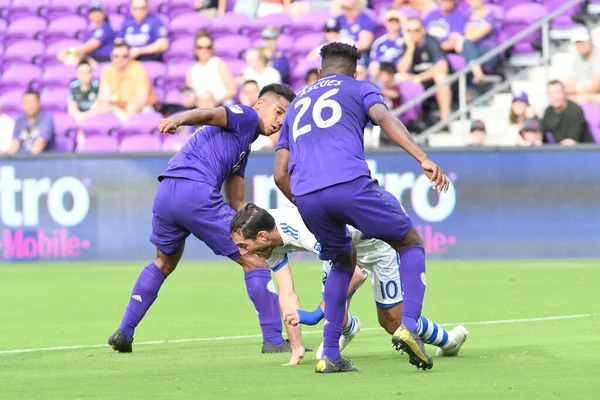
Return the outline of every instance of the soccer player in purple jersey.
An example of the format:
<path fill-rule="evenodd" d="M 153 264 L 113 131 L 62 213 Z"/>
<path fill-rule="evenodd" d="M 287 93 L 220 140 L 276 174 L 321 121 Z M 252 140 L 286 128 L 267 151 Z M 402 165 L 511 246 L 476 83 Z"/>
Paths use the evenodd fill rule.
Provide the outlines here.
<path fill-rule="evenodd" d="M 158 129 L 163 133 L 174 133 L 178 127 L 185 125 L 206 125 L 192 136 L 178 153 L 170 159 L 167 169 L 157 178 L 160 182 L 153 206 L 152 231 L 150 240 L 157 248 L 156 259 L 143 270 L 135 283 L 131 297 L 119 328 L 107 341 L 118 352 L 131 352 L 134 330 L 156 298 L 163 282 L 175 269 L 183 253 L 186 238 L 191 234 L 201 240 L 217 254 L 228 257 L 242 266 L 248 294 L 256 309 L 263 335 L 262 353 L 291 352 L 289 342 L 283 339 L 278 299 L 267 263 L 255 255 L 241 255 L 236 244 L 229 238 L 229 225 L 236 212 L 244 206 L 244 174 L 251 145 L 260 134 L 268 136 L 280 131 L 284 114 L 295 94 L 288 86 L 273 84 L 263 88 L 254 107 L 239 105 L 209 109 L 195 109 L 161 121 Z M 223 185 L 225 189 L 225 200 L 220 192 Z"/>
<path fill-rule="evenodd" d="M 373 180 L 364 156 L 363 131 L 368 121 L 381 126 L 382 131 L 393 141 L 417 160 L 439 193 L 447 191 L 449 183 L 444 173 L 414 142 L 403 124 L 389 112 L 380 93 L 372 84 L 356 80 L 356 65 L 362 54 L 354 46 L 333 42 L 321 49 L 322 62 L 321 79 L 298 94 L 286 114 L 277 146 L 274 173 L 276 184 L 285 195 L 295 203 L 305 223 L 321 244 L 320 259 L 334 261 L 324 289 L 325 311 L 323 355 L 316 367 L 316 373 L 329 373 L 355 371 L 356 367 L 347 359 L 340 355 L 339 340 L 346 311 L 346 296 L 356 263 L 356 256 L 346 224 L 354 226 L 368 238 L 377 238 L 386 242 L 399 253 L 404 302 L 401 325 L 394 334 L 392 340 L 396 347 L 409 354 L 410 362 L 418 368 L 429 369 L 434 364 L 417 333 L 417 324 L 421 314 L 425 288 L 425 253 L 422 240 L 398 200 Z M 284 311 L 284 319 L 287 323 L 296 310 Z"/>

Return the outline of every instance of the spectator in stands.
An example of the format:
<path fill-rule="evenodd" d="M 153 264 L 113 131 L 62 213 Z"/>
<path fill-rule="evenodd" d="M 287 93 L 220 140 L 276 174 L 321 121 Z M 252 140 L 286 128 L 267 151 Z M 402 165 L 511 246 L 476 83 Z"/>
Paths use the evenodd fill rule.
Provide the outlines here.
<path fill-rule="evenodd" d="M 402 26 L 406 19 L 402 13 L 395 9 L 389 9 L 385 12 L 384 21 L 387 33 L 383 35 L 375 40 L 371 48 L 369 68 L 369 74 L 372 79 L 376 78 L 379 71 L 380 63 L 386 62 L 395 64 L 399 61 L 403 51 L 404 42 L 401 36 Z"/>
<path fill-rule="evenodd" d="M 290 7 L 292 0 L 259 0 L 259 4 L 256 13 L 256 17 L 262 17 L 270 14 L 281 13 L 286 12 Z"/>
<path fill-rule="evenodd" d="M 154 108 L 156 111 L 162 114 L 166 117 L 176 113 L 193 109 L 197 107 L 198 97 L 195 90 L 189 87 L 184 85 L 179 88 L 182 100 L 183 100 L 181 104 L 175 103 L 155 103 Z"/>
<path fill-rule="evenodd" d="M 367 14 L 363 12 L 363 8 L 361 0 L 341 0 L 340 4 L 342 12 L 342 14 L 337 17 L 341 27 L 341 34 L 350 38 L 355 42 L 358 50 L 364 53 L 368 52 L 374 40 L 375 24 Z"/>
<path fill-rule="evenodd" d="M 94 1 L 90 3 L 88 16 L 90 23 L 90 28 L 88 32 L 84 43 L 79 46 L 61 50 L 57 55 L 57 59 L 61 62 L 68 65 L 77 65 L 83 58 L 90 57 L 97 62 L 105 62 L 109 61 L 115 35 L 110 23 L 103 4 L 99 2 Z"/>
<path fill-rule="evenodd" d="M 195 10 L 207 16 L 212 19 L 213 19 L 217 16 L 223 15 L 226 11 L 227 4 L 227 0 L 195 0 Z"/>
<path fill-rule="evenodd" d="M 428 34 L 436 38 L 440 43 L 443 50 L 447 53 L 454 53 L 457 43 L 464 31 L 466 19 L 462 12 L 457 7 L 457 0 L 439 0 L 439 8 L 432 11 L 427 15 L 424 21 Z"/>
<path fill-rule="evenodd" d="M 270 58 L 272 67 L 276 69 L 279 73 L 283 82 L 288 82 L 290 70 L 289 61 L 283 51 L 278 48 L 278 42 L 280 33 L 277 27 L 266 27 L 261 33 L 263 43 L 267 50 L 271 54 L 267 56 Z"/>
<path fill-rule="evenodd" d="M 208 109 L 217 107 L 219 105 L 210 91 L 205 91 L 204 92 L 198 93 L 197 96 L 197 101 L 196 106 L 197 108 Z"/>
<path fill-rule="evenodd" d="M 546 109 L 543 116 L 542 125 L 542 131 L 551 133 L 558 144 L 565 145 L 573 145 L 579 143 L 590 143 L 594 142 L 587 122 L 581 107 L 568 99 L 563 83 L 557 80 L 553 80 L 547 84 L 547 92 L 550 104 Z"/>
<path fill-rule="evenodd" d="M 231 103 L 237 92 L 235 81 L 229 68 L 223 60 L 214 55 L 213 42 L 213 38 L 204 30 L 199 30 L 196 35 L 195 40 L 195 48 L 194 50 L 196 62 L 187 72 L 187 85 L 195 90 L 197 94 L 206 91 L 210 92 L 219 104 L 227 104 Z"/>
<path fill-rule="evenodd" d="M 403 6 L 408 6 L 413 8 L 417 10 L 422 15 L 426 14 L 426 13 L 435 9 L 436 7 L 434 0 L 394 0 L 393 7 L 396 8 Z"/>
<path fill-rule="evenodd" d="M 7 153 L 14 154 L 19 152 L 23 153 L 38 154 L 45 151 L 50 151 L 54 149 L 54 121 L 51 114 L 41 110 L 40 101 L 40 94 L 32 90 L 27 90 L 23 97 L 22 104 L 24 113 L 19 115 L 15 122 L 12 141 Z"/>
<path fill-rule="evenodd" d="M 368 75 L 367 64 L 364 56 L 357 62 L 357 70 L 356 68 L 357 75 L 356 79 L 362 81 L 367 81 L 368 79 Z"/>
<path fill-rule="evenodd" d="M 594 45 L 592 38 L 588 29 L 582 26 L 574 30 L 571 40 L 576 45 L 576 54 L 571 73 L 567 79 L 566 88 L 567 94 L 571 100 L 580 103 L 593 103 L 600 104 L 600 49 Z"/>
<path fill-rule="evenodd" d="M 244 82 L 240 90 L 239 97 L 239 103 L 246 106 L 252 107 L 257 102 L 260 91 L 259 87 L 257 82 L 253 80 L 249 80 Z"/>
<path fill-rule="evenodd" d="M 512 102 L 510 111 L 509 116 L 509 121 L 511 126 L 516 126 L 518 133 L 521 129 L 524 120 L 538 117 L 537 116 L 535 110 L 529 105 L 529 101 L 527 93 L 519 91 L 512 94 Z"/>
<path fill-rule="evenodd" d="M 86 118 L 93 115 L 91 109 L 98 95 L 99 89 L 99 80 L 93 77 L 92 72 L 92 68 L 87 60 L 82 60 L 77 67 L 77 78 L 72 81 L 69 86 L 70 89 L 70 93 L 68 101 L 68 112 L 79 124 Z"/>
<path fill-rule="evenodd" d="M 520 133 L 522 139 L 519 143 L 519 145 L 524 146 L 541 146 L 543 143 L 543 135 L 540 121 L 536 118 L 530 118 L 523 121 L 522 127 Z"/>
<path fill-rule="evenodd" d="M 422 21 L 418 18 L 409 18 L 406 24 L 404 39 L 405 42 L 403 54 L 397 64 L 398 71 L 401 75 L 401 80 L 412 80 L 423 85 L 427 89 L 446 80 L 451 69 L 445 53 L 436 39 L 426 33 Z M 449 116 L 451 111 L 452 95 L 451 86 L 447 85 L 441 87 L 436 94 L 436 99 L 440 114 L 441 120 L 446 120 Z"/>
<path fill-rule="evenodd" d="M 130 48 L 130 57 L 132 60 L 147 61 L 162 61 L 162 54 L 169 49 L 168 31 L 161 19 L 155 15 L 149 14 L 148 0 L 131 0 L 130 5 L 131 16 L 126 18 L 114 43 L 126 43 Z"/>
<path fill-rule="evenodd" d="M 457 53 L 462 53 L 468 63 L 479 58 L 497 46 L 497 33 L 494 27 L 495 21 L 495 17 L 491 10 L 485 6 L 485 0 L 466 0 L 471 7 L 471 13 L 465 25 L 464 34 L 461 39 L 457 40 L 457 45 L 455 49 Z M 472 67 L 471 71 L 473 76 L 472 79 L 473 84 L 477 85 L 483 82 L 485 76 L 481 65 L 477 64 Z M 495 66 L 498 62 L 498 57 L 495 57 L 483 65 L 487 66 Z"/>
<path fill-rule="evenodd" d="M 394 82 L 394 79 L 397 72 L 395 64 L 388 62 L 383 62 L 380 66 L 378 73 L 379 88 L 389 109 L 393 110 L 399 107 L 401 103 L 401 94 L 399 85 Z"/>
<path fill-rule="evenodd" d="M 252 48 L 246 52 L 246 58 L 247 66 L 243 74 L 243 81 L 252 80 L 257 82 L 260 89 L 269 84 L 274 83 L 281 83 L 281 77 L 278 71 L 269 65 L 269 59 L 264 48 Z"/>
<path fill-rule="evenodd" d="M 318 81 L 319 77 L 319 74 L 318 69 L 314 68 L 307 70 L 305 77 L 304 82 L 305 80 L 305 87 L 307 87 L 313 84 Z"/>
<path fill-rule="evenodd" d="M 332 18 L 327 20 L 323 28 L 324 34 L 324 39 L 323 43 L 318 46 L 309 53 L 306 57 L 307 60 L 311 60 L 316 59 L 320 57 L 320 51 L 322 47 L 330 43 L 339 42 L 353 45 L 356 43 L 349 37 L 341 35 L 341 25 L 339 19 Z"/>
<path fill-rule="evenodd" d="M 156 97 L 148 76 L 141 63 L 130 58 L 129 54 L 130 50 L 129 46 L 125 43 L 121 43 L 114 46 L 111 57 L 112 63 L 103 70 L 100 82 L 99 96 L 92 109 L 94 113 L 115 113 L 123 122 L 129 116 L 151 108 L 156 102 Z"/>
<path fill-rule="evenodd" d="M 482 121 L 478 120 L 474 120 L 471 124 L 468 146 L 473 147 L 482 147 L 486 145 L 486 129 L 485 125 Z"/>
<path fill-rule="evenodd" d="M 9 115 L 3 113 L 2 109 L 2 105 L 0 103 L 0 154 L 6 153 L 9 149 L 12 141 L 15 122 Z"/>

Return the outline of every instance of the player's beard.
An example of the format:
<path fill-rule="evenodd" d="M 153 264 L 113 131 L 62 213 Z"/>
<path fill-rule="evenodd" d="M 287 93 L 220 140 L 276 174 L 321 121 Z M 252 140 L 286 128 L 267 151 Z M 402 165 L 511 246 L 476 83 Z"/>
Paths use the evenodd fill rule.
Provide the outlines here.
<path fill-rule="evenodd" d="M 271 257 L 273 250 L 273 246 L 272 242 L 268 242 L 270 243 L 266 243 L 263 247 L 256 249 L 253 253 L 257 255 L 262 258 L 267 259 Z"/>

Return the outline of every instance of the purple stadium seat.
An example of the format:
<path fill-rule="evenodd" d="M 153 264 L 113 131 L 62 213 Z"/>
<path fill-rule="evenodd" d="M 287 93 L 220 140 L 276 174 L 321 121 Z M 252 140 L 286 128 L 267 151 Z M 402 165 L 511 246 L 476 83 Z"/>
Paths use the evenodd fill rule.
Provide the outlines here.
<path fill-rule="evenodd" d="M 78 153 L 98 153 L 113 152 L 117 152 L 118 148 L 118 144 L 117 140 L 113 137 L 109 136 L 86 136 L 85 139 L 80 142 L 75 150 Z"/>
<path fill-rule="evenodd" d="M 192 65 L 194 65 L 194 62 L 179 62 L 181 63 L 173 64 L 169 65 L 168 71 L 163 80 L 163 89 L 167 92 L 171 90 L 178 89 L 182 85 L 186 85 L 186 80 L 187 72 Z"/>
<path fill-rule="evenodd" d="M 8 24 L 6 20 L 1 18 L 0 19 L 0 32 L 5 32 L 7 28 Z"/>
<path fill-rule="evenodd" d="M 580 6 L 575 6 L 570 8 L 561 15 L 555 18 L 551 23 L 551 28 L 560 29 L 571 28 L 577 25 L 570 17 L 574 15 L 580 11 Z M 553 11 L 565 4 L 565 0 L 547 0 L 543 3 L 548 9 L 549 11 Z"/>
<path fill-rule="evenodd" d="M 582 109 L 587 122 L 590 128 L 600 128 L 600 105 L 595 104 L 591 103 L 583 103 L 579 105 Z"/>
<path fill-rule="evenodd" d="M 172 134 L 174 135 L 169 135 L 165 137 L 161 147 L 162 151 L 171 152 L 176 151 L 184 145 L 189 138 L 189 135 L 179 134 Z"/>
<path fill-rule="evenodd" d="M 502 0 L 497 3 L 500 5 L 505 9 L 508 10 L 512 8 L 513 7 L 518 6 L 524 4 L 529 4 L 534 2 L 534 0 Z M 562 0 L 563 2 L 564 4 L 564 0 Z"/>
<path fill-rule="evenodd" d="M 317 10 L 298 16 L 288 28 L 285 32 L 295 38 L 300 38 L 304 35 L 310 33 L 321 33 L 325 23 L 331 16 L 328 10 Z"/>
<path fill-rule="evenodd" d="M 548 12 L 547 8 L 543 5 L 534 3 L 517 5 L 506 12 L 502 31 L 500 37 L 503 38 L 511 37 L 522 31 L 547 14 Z M 518 42 L 519 46 L 514 46 L 512 50 L 514 53 L 521 54 L 525 54 L 535 52 L 531 45 L 535 41 L 540 38 L 541 32 L 537 31 Z"/>
<path fill-rule="evenodd" d="M 66 113 L 55 113 L 53 115 L 55 127 L 55 132 L 57 136 L 69 136 L 74 137 L 77 129 L 77 123 L 71 116 Z"/>
<path fill-rule="evenodd" d="M 39 90 L 49 90 L 59 88 L 63 88 L 68 87 L 69 83 L 76 77 L 76 68 L 72 66 L 68 66 L 60 64 L 56 65 L 45 68 L 39 83 Z"/>
<path fill-rule="evenodd" d="M 170 0 L 167 4 L 166 9 L 166 13 L 169 19 L 173 20 L 175 18 L 181 15 L 195 12 L 195 7 L 194 2 L 187 0 Z"/>
<path fill-rule="evenodd" d="M 229 67 L 231 72 L 234 77 L 241 76 L 242 76 L 244 71 L 246 67 L 246 63 L 242 60 L 229 60 L 226 62 Z"/>
<path fill-rule="evenodd" d="M 206 28 L 210 25 L 210 19 L 203 14 L 193 12 L 177 16 L 171 20 L 168 27 L 170 40 L 175 40 L 181 38 L 181 37 L 194 36 L 199 29 Z"/>
<path fill-rule="evenodd" d="M 318 46 L 323 42 L 323 34 L 313 33 L 314 34 L 309 34 L 302 37 L 297 40 L 294 45 L 290 52 L 290 58 L 295 59 L 299 59 L 303 58 L 312 50 Z"/>
<path fill-rule="evenodd" d="M 129 14 L 129 1 L 125 0 L 102 0 L 103 5 L 104 4 L 106 12 L 111 15 L 118 13 L 125 14 Z M 88 16 L 88 5 L 83 2 L 78 1 L 78 14 Z M 154 3 L 153 1 L 148 3 Z M 62 0 L 65 1 L 70 1 L 68 0 Z M 56 0 L 52 0 L 53 2 Z"/>
<path fill-rule="evenodd" d="M 43 54 L 35 60 L 35 63 L 42 66 L 47 67 L 61 64 L 56 58 L 59 51 L 74 46 L 78 46 L 82 44 L 80 40 L 70 39 L 68 40 L 62 40 L 54 43 L 46 47 Z"/>
<path fill-rule="evenodd" d="M 448 60 L 452 67 L 454 71 L 457 71 L 465 67 L 467 63 L 465 59 L 462 55 L 458 54 L 447 54 Z"/>
<path fill-rule="evenodd" d="M 307 71 L 308 72 L 311 69 L 316 68 L 320 68 L 320 59 L 316 58 L 318 59 L 312 60 L 306 61 L 306 60 L 301 62 L 293 69 L 292 74 L 292 78 L 296 78 L 300 79 L 301 78 L 303 82 Z"/>
<path fill-rule="evenodd" d="M 40 15 L 51 21 L 55 20 L 59 18 L 67 16 L 80 15 L 79 12 L 81 7 L 81 3 L 77 1 L 71 0 L 52 0 L 40 13 Z"/>
<path fill-rule="evenodd" d="M 7 47 L 0 62 L 5 71 L 11 64 L 30 64 L 34 62 L 34 58 L 40 56 L 44 51 L 44 47 L 42 43 L 34 40 L 25 40 L 16 42 Z"/>
<path fill-rule="evenodd" d="M 176 89 L 175 89 L 165 92 L 165 93 L 162 99 L 162 102 L 166 104 L 182 104 L 183 102 L 183 98 L 180 91 Z"/>
<path fill-rule="evenodd" d="M 113 132 L 121 127 L 122 125 L 118 118 L 113 114 L 102 114 L 98 115 L 92 116 L 84 120 L 80 125 L 80 127 L 83 131 L 87 138 L 89 136 L 102 135 L 107 135 Z"/>
<path fill-rule="evenodd" d="M 293 24 L 292 18 L 286 13 L 277 13 L 273 14 L 270 14 L 260 18 L 258 18 L 251 22 L 248 28 L 248 35 L 252 41 L 256 39 L 256 38 L 260 37 L 262 30 L 266 27 L 270 26 L 274 26 L 285 32 L 284 28 Z"/>
<path fill-rule="evenodd" d="M 193 37 L 186 37 L 173 41 L 170 45 L 169 50 L 163 54 L 163 59 L 165 63 L 170 64 L 182 62 L 193 61 L 194 59 L 194 42 Z"/>
<path fill-rule="evenodd" d="M 156 134 L 158 131 L 158 123 L 164 118 L 162 114 L 158 113 L 138 113 L 130 117 L 117 132 L 116 136 L 119 142 L 122 142 L 124 138 L 137 135 L 141 135 Z"/>
<path fill-rule="evenodd" d="M 142 134 L 124 138 L 120 145 L 119 152 L 153 152 L 161 150 L 161 138 L 155 135 Z"/>
<path fill-rule="evenodd" d="M 223 36 L 235 34 L 242 34 L 243 32 L 250 23 L 250 19 L 247 15 L 243 14 L 233 13 L 226 13 L 222 15 L 215 18 L 212 22 L 210 27 L 210 31 L 214 38 L 217 38 Z"/>
<path fill-rule="evenodd" d="M 110 22 L 111 26 L 115 32 L 118 32 L 124 21 L 126 17 L 126 16 L 119 14 L 114 14 L 110 15 Z"/>
<path fill-rule="evenodd" d="M 44 110 L 51 112 L 59 112 L 63 113 L 67 111 L 67 102 L 69 94 L 70 93 L 68 89 L 58 89 L 53 91 L 44 92 L 41 96 L 41 105 Z"/>
<path fill-rule="evenodd" d="M 104 62 L 102 63 L 98 63 L 94 68 L 93 72 L 93 76 L 98 79 L 101 79 L 102 73 L 105 67 L 106 67 L 111 64 L 109 63 L 111 62 Z"/>
<path fill-rule="evenodd" d="M 143 63 L 143 66 L 148 75 L 151 82 L 155 82 L 160 83 L 160 81 L 166 73 L 166 66 L 164 63 L 156 61 L 148 61 Z"/>
<path fill-rule="evenodd" d="M 54 139 L 55 146 L 54 151 L 57 152 L 73 152 L 75 145 L 76 138 L 73 136 L 55 136 Z"/>
<path fill-rule="evenodd" d="M 78 16 L 69 16 L 65 17 L 62 17 L 52 21 L 46 30 L 43 34 L 44 44 L 49 45 L 60 40 L 69 39 L 78 39 L 81 34 L 87 29 L 88 21 L 82 17 Z"/>
<path fill-rule="evenodd" d="M 401 98 L 403 99 L 403 102 L 407 102 L 423 93 L 424 89 L 422 85 L 411 81 L 403 82 L 400 85 Z M 408 110 L 398 118 L 404 122 L 415 121 L 419 119 L 419 115 L 421 110 L 421 105 L 419 104 L 414 107 Z"/>
<path fill-rule="evenodd" d="M 41 74 L 41 69 L 34 65 L 23 64 L 14 66 L 5 71 L 0 82 L 0 93 L 3 93 L 20 88 L 26 88 L 33 82 L 40 78 Z"/>
<path fill-rule="evenodd" d="M 2 36 L 5 45 L 9 45 L 19 40 L 34 39 L 42 32 L 46 30 L 47 24 L 46 20 L 40 17 L 32 16 L 18 20 L 20 21 L 15 22 L 11 20 L 11 23 Z"/>
<path fill-rule="evenodd" d="M 220 57 L 230 57 L 228 58 L 240 57 L 245 50 L 249 49 L 251 45 L 251 41 L 248 37 L 239 35 L 231 35 L 229 36 L 225 36 L 215 40 L 213 47 L 215 54 Z"/>
<path fill-rule="evenodd" d="M 496 19 L 496 29 L 499 30 L 501 29 L 505 14 L 506 10 L 503 6 L 495 4 L 487 4 L 486 6 L 494 15 Z"/>
<path fill-rule="evenodd" d="M 282 51 L 287 51 L 291 50 L 294 46 L 294 44 L 295 40 L 290 36 L 286 34 L 283 34 L 279 36 L 278 41 L 278 49 Z M 258 38 L 252 43 L 252 47 L 260 47 L 264 45 L 264 41 L 262 38 Z"/>
<path fill-rule="evenodd" d="M 16 89 L 5 93 L 0 94 L 0 104 L 2 104 L 2 109 L 4 113 L 11 114 L 16 114 L 22 112 L 22 99 L 25 89 Z"/>
<path fill-rule="evenodd" d="M 50 2 L 47 0 L 13 0 L 11 6 L 3 10 L 2 15 L 5 18 L 10 21 L 14 21 L 31 16 L 38 15 L 38 11 L 42 8 L 46 6 Z"/>
<path fill-rule="evenodd" d="M 420 17 L 419 11 L 414 8 L 409 6 L 401 6 L 397 9 L 407 18 L 415 18 Z M 378 21 L 379 20 L 383 21 L 383 19 L 379 17 Z M 383 16 L 384 15 L 380 14 L 382 18 Z M 373 20 L 375 21 L 377 20 L 375 19 Z"/>
<path fill-rule="evenodd" d="M 392 8 L 393 2 L 393 0 L 372 0 L 371 3 L 372 8 L 379 14 L 383 11 L 381 10 L 386 10 L 390 8 Z"/>

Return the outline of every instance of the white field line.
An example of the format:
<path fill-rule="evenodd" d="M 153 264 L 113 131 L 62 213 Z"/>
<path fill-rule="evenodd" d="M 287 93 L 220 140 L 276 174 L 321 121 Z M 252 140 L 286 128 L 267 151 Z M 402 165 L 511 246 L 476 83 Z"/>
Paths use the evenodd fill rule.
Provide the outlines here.
<path fill-rule="evenodd" d="M 560 316 L 553 316 L 532 318 L 516 319 L 493 320 L 487 321 L 463 322 L 438 324 L 441 326 L 448 326 L 465 325 L 469 326 L 478 325 L 487 325 L 536 322 L 586 318 L 600 316 L 600 312 L 598 313 L 579 314 Z M 169 340 L 134 342 L 134 345 L 152 345 L 172 343 L 205 342 L 234 340 L 260 338 L 261 334 L 254 334 L 252 335 L 224 336 L 218 337 L 193 338 Z M 7 350 L 0 350 L 0 355 L 15 354 L 35 352 L 83 349 L 106 347 L 109 345 L 105 344 L 94 344 L 92 345 L 58 346 L 54 347 Z M 302 331 L 304 335 L 321 334 L 323 330 Z M 372 327 L 368 328 L 362 328 L 361 331 L 377 331 L 383 329 L 379 327 Z"/>

